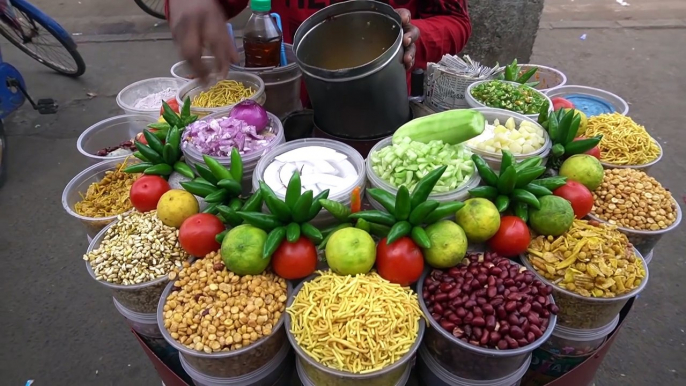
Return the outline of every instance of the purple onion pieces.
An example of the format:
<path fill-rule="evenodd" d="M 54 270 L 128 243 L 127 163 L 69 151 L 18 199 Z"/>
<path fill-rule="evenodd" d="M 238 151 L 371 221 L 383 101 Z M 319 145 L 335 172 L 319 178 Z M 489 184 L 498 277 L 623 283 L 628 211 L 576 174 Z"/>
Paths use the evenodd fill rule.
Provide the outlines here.
<path fill-rule="evenodd" d="M 272 133 L 267 131 L 259 134 L 254 126 L 248 124 L 244 121 L 231 117 L 223 117 L 223 118 L 207 120 L 199 120 L 192 123 L 188 126 L 184 132 L 184 139 L 183 146 L 192 146 L 201 153 L 207 155 L 221 157 L 229 157 L 233 147 L 238 149 L 241 155 L 254 152 L 268 146 L 271 141 L 274 137 Z"/>

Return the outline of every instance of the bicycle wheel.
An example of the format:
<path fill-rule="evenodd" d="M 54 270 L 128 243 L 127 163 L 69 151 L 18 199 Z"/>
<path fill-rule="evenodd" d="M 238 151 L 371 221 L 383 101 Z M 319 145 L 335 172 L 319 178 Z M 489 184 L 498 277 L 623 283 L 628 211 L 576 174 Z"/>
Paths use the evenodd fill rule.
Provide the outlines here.
<path fill-rule="evenodd" d="M 78 77 L 84 74 L 86 69 L 85 62 L 77 50 L 76 45 L 64 30 L 52 19 L 30 4 L 17 1 L 13 3 L 16 14 L 16 21 L 20 29 L 5 20 L 0 21 L 0 33 L 18 48 L 37 61 L 46 66 L 62 74 L 73 77 Z"/>
<path fill-rule="evenodd" d="M 165 12 L 165 0 L 134 0 L 137 5 L 145 12 L 150 15 L 157 18 L 164 20 L 166 19 Z"/>

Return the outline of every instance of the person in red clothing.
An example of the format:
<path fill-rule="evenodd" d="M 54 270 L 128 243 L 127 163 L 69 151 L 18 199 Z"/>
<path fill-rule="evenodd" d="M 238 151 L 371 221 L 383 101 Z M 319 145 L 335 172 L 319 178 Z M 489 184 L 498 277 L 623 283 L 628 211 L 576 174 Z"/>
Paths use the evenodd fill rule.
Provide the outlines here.
<path fill-rule="evenodd" d="M 471 33 L 471 25 L 467 9 L 467 0 L 383 0 L 395 8 L 403 21 L 404 37 L 403 43 L 405 50 L 404 61 L 407 71 L 417 68 L 425 69 L 427 62 L 437 62 L 445 54 L 457 54 L 464 48 Z M 172 33 L 182 57 L 189 62 L 197 75 L 202 78 L 206 77 L 210 70 L 203 65 L 201 58 L 203 49 L 207 47 L 217 60 L 217 70 L 221 75 L 227 73 L 231 63 L 237 63 L 239 59 L 235 45 L 229 36 L 226 26 L 227 19 L 233 18 L 247 7 L 249 0 L 166 0 L 166 10 Z M 272 0 L 272 12 L 278 13 L 282 20 L 283 36 L 285 43 L 291 43 L 299 25 L 310 16 L 325 7 L 342 0 Z"/>

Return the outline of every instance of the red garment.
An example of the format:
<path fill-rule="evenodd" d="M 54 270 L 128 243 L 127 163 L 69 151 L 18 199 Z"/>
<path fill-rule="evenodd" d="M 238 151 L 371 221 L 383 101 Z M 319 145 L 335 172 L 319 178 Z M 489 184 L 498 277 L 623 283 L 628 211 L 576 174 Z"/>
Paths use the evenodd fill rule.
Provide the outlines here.
<path fill-rule="evenodd" d="M 412 22 L 420 31 L 420 37 L 416 44 L 417 49 L 415 61 L 415 67 L 425 69 L 427 62 L 437 62 L 445 54 L 457 54 L 464 48 L 471 33 L 471 25 L 467 9 L 467 0 L 382 0 L 395 8 L 406 8 L 412 13 Z M 343 0 L 272 0 L 272 12 L 278 13 L 282 20 L 283 34 L 285 43 L 292 43 L 293 37 L 299 25 L 310 16 L 319 10 L 333 3 L 341 2 Z M 219 0 L 226 12 L 227 18 L 233 18 L 245 9 L 249 5 L 249 0 Z"/>

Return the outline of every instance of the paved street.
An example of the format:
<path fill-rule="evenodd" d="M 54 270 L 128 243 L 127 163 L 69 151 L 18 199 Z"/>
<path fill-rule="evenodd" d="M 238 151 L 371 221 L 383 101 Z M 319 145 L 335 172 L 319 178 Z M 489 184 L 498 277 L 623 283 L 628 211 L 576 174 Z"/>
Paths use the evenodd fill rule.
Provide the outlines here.
<path fill-rule="evenodd" d="M 142 40 L 131 42 L 84 42 L 78 47 L 89 67 L 84 77 L 74 81 L 53 73 L 3 41 L 1 47 L 4 59 L 22 71 L 32 96 L 57 98 L 61 107 L 57 115 L 40 116 L 27 105 L 5 121 L 9 137 L 9 181 L 0 191 L 0 286 L 4 290 L 0 302 L 0 347 L 0 385 L 24 385 L 29 378 L 35 380 L 34 386 L 120 385 L 125 386 L 160 385 L 155 371 L 113 306 L 110 294 L 88 276 L 81 258 L 88 244 L 81 225 L 65 213 L 59 201 L 65 184 L 89 164 L 76 150 L 76 138 L 89 125 L 120 113 L 114 98 L 121 89 L 134 81 L 155 76 L 168 76 L 170 66 L 178 60 L 171 41 Z M 681 131 L 686 90 L 685 53 L 674 43 L 686 41 L 686 29 L 540 29 L 531 62 L 553 66 L 567 73 L 570 84 L 591 85 L 618 93 L 630 103 L 630 116 L 647 127 L 664 147 L 665 158 L 649 172 L 671 190 L 682 206 L 686 183 L 686 165 L 681 142 L 686 136 Z M 686 371 L 686 316 L 683 307 L 686 290 L 683 281 L 686 264 L 685 230 L 683 226 L 661 240 L 652 263 L 648 288 L 639 299 L 598 375 L 596 386 L 683 385 Z M 88 36 L 164 32 L 164 25 L 142 13 L 132 1 L 78 0 L 41 0 L 35 2 L 73 32 Z M 622 7 L 613 0 L 548 0 L 544 20 L 590 20 L 585 17 L 603 17 L 595 20 L 618 20 L 614 8 L 643 20 L 686 18 L 684 1 L 634 0 L 629 7 Z"/>

